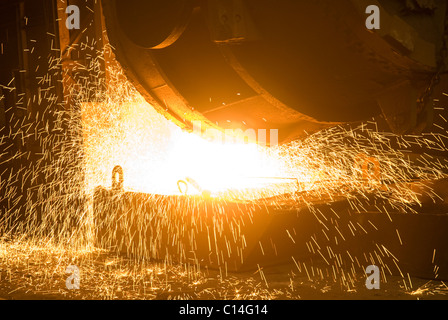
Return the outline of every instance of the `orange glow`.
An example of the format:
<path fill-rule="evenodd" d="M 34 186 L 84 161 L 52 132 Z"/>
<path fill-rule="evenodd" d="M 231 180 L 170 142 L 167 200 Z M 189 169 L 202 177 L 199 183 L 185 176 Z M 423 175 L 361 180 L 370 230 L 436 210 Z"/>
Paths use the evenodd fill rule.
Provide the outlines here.
<path fill-rule="evenodd" d="M 198 194 L 202 190 L 210 191 L 212 195 L 232 189 L 237 191 L 260 186 L 267 181 L 255 177 L 278 176 L 281 171 L 281 165 L 274 155 L 268 155 L 268 150 L 253 144 L 208 141 L 197 135 L 183 131 L 160 115 L 140 97 L 136 96 L 134 101 L 119 104 L 103 103 L 86 103 L 82 105 L 83 131 L 87 187 L 91 190 L 98 186 L 111 187 L 111 173 L 114 166 L 119 165 L 124 169 L 124 190 L 149 193 L 166 194 L 180 194 L 177 182 L 181 180 L 194 182 L 188 184 L 188 194 Z"/>
<path fill-rule="evenodd" d="M 81 103 L 85 182 L 87 190 L 91 191 L 98 186 L 111 187 L 111 177 L 113 168 L 118 165 L 124 169 L 124 190 L 163 195 L 178 195 L 186 191 L 189 196 L 208 191 L 213 196 L 242 199 L 253 199 L 270 197 L 283 194 L 294 196 L 301 201 L 304 193 L 340 195 L 350 198 L 365 198 L 367 194 L 375 193 L 378 197 L 385 197 L 396 205 L 408 208 L 409 204 L 418 203 L 419 199 L 408 183 L 418 176 L 422 181 L 447 177 L 445 164 L 423 167 L 414 165 L 404 153 L 391 147 L 390 142 L 397 139 L 399 145 L 410 139 L 367 129 L 363 125 L 357 128 L 334 127 L 314 134 L 301 141 L 296 141 L 270 149 L 251 143 L 238 142 L 224 137 L 219 141 L 208 141 L 196 134 L 183 131 L 156 111 L 123 76 L 121 68 L 109 68 L 110 80 L 106 90 L 98 92 L 99 102 Z M 422 145 L 428 144 L 424 137 L 415 143 Z M 393 182 L 393 189 L 386 186 L 383 181 Z M 82 101 L 84 94 L 82 90 L 78 99 Z"/>

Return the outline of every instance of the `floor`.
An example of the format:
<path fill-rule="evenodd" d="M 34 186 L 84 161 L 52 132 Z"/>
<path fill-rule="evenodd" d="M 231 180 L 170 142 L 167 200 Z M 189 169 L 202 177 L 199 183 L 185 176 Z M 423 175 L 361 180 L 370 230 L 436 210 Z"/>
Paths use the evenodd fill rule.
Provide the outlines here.
<path fill-rule="evenodd" d="M 200 270 L 194 266 L 168 265 L 159 262 L 136 262 L 96 249 L 70 250 L 50 245 L 38 246 L 27 243 L 2 241 L 0 245 L 0 299 L 15 300 L 67 300 L 141 300 L 169 300 L 173 299 L 204 300 L 380 300 L 448 300 L 448 287 L 444 281 L 431 280 L 412 277 L 388 276 L 380 281 L 380 290 L 368 290 L 365 285 L 366 275 L 357 274 L 349 288 L 339 279 L 299 272 L 294 263 L 241 273 L 224 273 L 217 270 Z M 66 281 L 72 274 L 65 272 L 68 265 L 76 265 L 80 271 L 80 288 L 71 290 L 67 289 Z"/>

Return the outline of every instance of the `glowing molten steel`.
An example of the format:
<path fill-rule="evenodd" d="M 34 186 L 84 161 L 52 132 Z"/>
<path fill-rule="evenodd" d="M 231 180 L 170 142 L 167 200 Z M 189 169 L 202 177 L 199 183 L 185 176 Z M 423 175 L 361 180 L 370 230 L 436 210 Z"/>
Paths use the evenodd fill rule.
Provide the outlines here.
<path fill-rule="evenodd" d="M 422 181 L 446 177 L 446 163 L 425 155 L 413 159 L 406 154 L 412 145 L 424 145 L 429 149 L 445 149 L 443 144 L 425 137 L 402 137 L 375 131 L 375 123 L 371 123 L 372 128 L 362 125 L 356 129 L 339 127 L 329 129 L 313 135 L 304 140 L 273 148 L 262 147 L 254 143 L 245 143 L 240 140 L 208 141 L 196 134 L 183 131 L 161 115 L 122 77 L 120 69 L 110 68 L 111 80 L 105 91 L 99 93 L 98 102 L 81 103 L 85 179 L 86 187 L 89 192 L 98 186 L 111 187 L 111 171 L 118 165 L 124 170 L 124 190 L 165 195 L 176 195 L 183 193 L 190 195 L 200 194 L 204 191 L 210 192 L 213 197 L 220 196 L 242 199 L 259 199 L 285 194 L 293 195 L 295 200 L 302 201 L 312 192 L 313 196 L 324 197 L 339 195 L 354 199 L 373 193 L 398 207 L 407 207 L 420 201 L 408 183 L 418 179 Z M 82 94 L 78 94 L 78 99 L 82 101 Z"/>
<path fill-rule="evenodd" d="M 82 105 L 85 159 L 87 174 L 86 184 L 90 190 L 100 185 L 111 186 L 111 170 L 117 165 L 122 166 L 124 173 L 124 189 L 133 191 L 171 195 L 180 193 L 177 181 L 182 180 L 188 183 L 187 194 L 196 194 L 203 190 L 207 190 L 215 194 L 232 189 L 236 191 L 257 187 L 268 182 L 267 179 L 255 179 L 255 177 L 275 177 L 281 174 L 281 164 L 273 155 L 269 155 L 267 150 L 253 143 L 208 141 L 197 135 L 183 131 L 160 115 L 137 94 L 135 100 L 121 104 L 105 103 L 87 103 Z"/>

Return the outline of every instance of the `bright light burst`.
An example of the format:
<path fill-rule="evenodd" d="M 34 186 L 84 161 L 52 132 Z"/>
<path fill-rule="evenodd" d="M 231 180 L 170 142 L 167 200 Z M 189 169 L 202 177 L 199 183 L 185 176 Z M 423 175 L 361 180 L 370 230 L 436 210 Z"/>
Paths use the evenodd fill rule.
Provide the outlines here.
<path fill-rule="evenodd" d="M 257 180 L 251 177 L 276 176 L 280 173 L 279 162 L 268 156 L 267 150 L 263 150 L 255 144 L 227 143 L 208 141 L 194 134 L 183 131 L 160 115 L 135 92 L 135 101 L 119 105 L 113 102 L 106 105 L 90 103 L 82 105 L 85 159 L 87 174 L 87 185 L 90 190 L 100 185 L 110 187 L 112 169 L 117 165 L 123 166 L 124 174 L 124 186 L 125 190 L 158 194 L 180 194 L 177 182 L 189 178 L 197 182 L 196 188 L 190 185 L 187 194 L 197 194 L 202 189 L 217 193 L 232 188 L 257 187 Z"/>
<path fill-rule="evenodd" d="M 434 157 L 426 154 L 415 156 L 408 151 L 414 145 L 424 145 L 429 150 L 445 150 L 444 136 L 403 137 L 375 131 L 375 123 L 365 124 L 355 128 L 341 126 L 319 132 L 301 141 L 295 141 L 285 145 L 269 149 L 248 143 L 208 141 L 194 134 L 183 131 L 155 111 L 124 78 L 120 69 L 111 67 L 108 71 L 112 80 L 96 102 L 82 104 L 82 129 L 84 136 L 86 183 L 90 191 L 100 185 L 110 187 L 112 170 L 117 164 L 124 168 L 124 186 L 126 190 L 158 194 L 179 194 L 178 181 L 192 179 L 195 183 L 188 188 L 188 194 L 196 194 L 205 189 L 219 196 L 230 192 L 244 198 L 259 198 L 287 193 L 304 192 L 324 193 L 333 192 L 346 195 L 374 192 L 381 194 L 398 204 L 411 204 L 420 202 L 409 183 L 417 180 L 422 181 L 446 178 L 447 166 L 446 159 Z M 76 93 L 83 97 L 82 90 Z"/>

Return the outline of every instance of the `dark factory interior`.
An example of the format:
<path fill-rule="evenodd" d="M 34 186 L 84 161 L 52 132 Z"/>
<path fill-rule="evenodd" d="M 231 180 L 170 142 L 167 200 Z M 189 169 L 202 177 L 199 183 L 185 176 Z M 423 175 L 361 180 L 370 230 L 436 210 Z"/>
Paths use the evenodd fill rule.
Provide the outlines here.
<path fill-rule="evenodd" d="M 444 300 L 448 298 L 448 2 L 442 0 L 0 0 L 0 300 L 120 300 L 259 301 L 260 306 L 220 308 L 224 314 L 268 314 L 260 300 Z M 172 312 L 193 315 L 208 309 L 184 306 Z"/>

